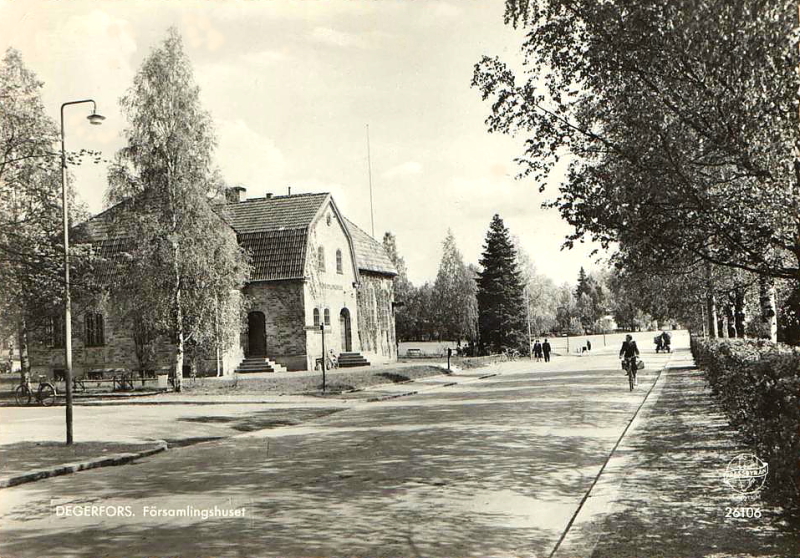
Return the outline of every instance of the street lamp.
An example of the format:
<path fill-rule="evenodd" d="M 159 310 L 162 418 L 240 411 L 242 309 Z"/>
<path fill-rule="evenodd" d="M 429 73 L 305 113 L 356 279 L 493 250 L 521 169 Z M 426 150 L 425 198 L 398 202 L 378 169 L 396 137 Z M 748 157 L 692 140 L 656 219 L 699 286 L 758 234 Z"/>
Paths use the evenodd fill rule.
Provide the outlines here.
<path fill-rule="evenodd" d="M 62 199 L 63 215 L 64 268 L 64 296 L 65 300 L 64 313 L 65 367 L 66 395 L 66 444 L 70 446 L 73 442 L 73 411 L 72 388 L 72 358 L 71 325 L 70 274 L 69 267 L 69 237 L 68 198 L 64 122 L 64 110 L 65 106 L 87 103 L 92 103 L 93 107 L 92 114 L 86 117 L 92 125 L 100 125 L 105 118 L 96 112 L 96 104 L 94 100 L 89 99 L 62 103 L 60 113 L 61 159 Z"/>

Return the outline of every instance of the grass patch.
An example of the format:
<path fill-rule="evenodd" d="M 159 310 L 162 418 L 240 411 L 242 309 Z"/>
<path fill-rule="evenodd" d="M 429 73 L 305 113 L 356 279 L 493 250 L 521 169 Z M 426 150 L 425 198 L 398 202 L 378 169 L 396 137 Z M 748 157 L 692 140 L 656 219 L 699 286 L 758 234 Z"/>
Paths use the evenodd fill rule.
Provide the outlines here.
<path fill-rule="evenodd" d="M 184 384 L 184 393 L 199 395 L 267 394 L 271 395 L 286 394 L 322 395 L 321 387 L 321 373 L 296 372 L 296 375 L 285 375 L 270 377 L 249 377 L 243 374 L 236 375 L 232 378 L 199 378 L 196 382 Z M 326 390 L 324 395 L 339 394 L 381 384 L 405 382 L 420 378 L 442 374 L 446 372 L 440 367 L 425 364 L 416 366 L 374 367 L 342 369 L 327 372 L 326 380 Z"/>

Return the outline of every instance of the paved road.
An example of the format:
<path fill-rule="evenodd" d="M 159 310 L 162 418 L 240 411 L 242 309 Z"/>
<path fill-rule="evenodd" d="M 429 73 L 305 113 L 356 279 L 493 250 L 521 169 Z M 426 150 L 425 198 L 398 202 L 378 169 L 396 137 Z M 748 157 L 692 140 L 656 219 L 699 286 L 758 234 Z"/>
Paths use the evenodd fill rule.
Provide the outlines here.
<path fill-rule="evenodd" d="M 602 352 L 589 357 L 564 357 L 547 364 L 524 361 L 501 366 L 502 375 L 473 383 L 437 389 L 413 397 L 361 405 L 293 427 L 250 432 L 231 438 L 169 451 L 129 466 L 94 470 L 3 490 L 0 494 L 0 557 L 126 556 L 547 556 L 667 359 L 668 355 L 645 354 L 648 367 L 637 390 L 631 393 L 614 355 Z M 206 513 L 243 508 L 244 517 L 163 517 L 179 510 Z M 62 517 L 57 511 L 94 508 L 97 517 Z M 128 506 L 132 517 L 109 517 L 110 510 L 98 506 Z M 145 507 L 163 516 L 145 516 Z"/>

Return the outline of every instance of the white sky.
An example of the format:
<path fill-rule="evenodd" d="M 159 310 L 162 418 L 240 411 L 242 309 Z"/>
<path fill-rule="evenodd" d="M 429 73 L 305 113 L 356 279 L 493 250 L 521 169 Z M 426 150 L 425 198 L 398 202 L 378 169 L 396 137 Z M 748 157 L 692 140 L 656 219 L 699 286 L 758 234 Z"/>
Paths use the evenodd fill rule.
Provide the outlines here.
<path fill-rule="evenodd" d="M 488 134 L 483 123 L 490 107 L 470 85 L 474 65 L 484 53 L 512 59 L 520 49 L 521 34 L 502 24 L 503 0 L 468 1 L 342 0 L 327 2 L 277 0 L 269 2 L 219 1 L 210 2 L 92 1 L 49 2 L 0 0 L 0 50 L 12 46 L 21 51 L 25 63 L 44 83 L 44 102 L 55 121 L 62 102 L 92 97 L 107 119 L 102 127 L 89 126 L 85 119 L 90 105 L 70 107 L 66 118 L 67 149 L 95 149 L 110 159 L 120 145 L 125 123 L 117 105 L 147 52 L 165 37 L 167 28 L 175 25 L 182 35 L 201 91 L 201 100 L 215 120 L 218 137 L 217 162 L 228 182 L 246 186 L 248 198 L 273 194 L 331 191 L 344 214 L 370 232 L 366 131 L 369 123 L 376 238 L 392 230 L 415 285 L 436 278 L 442 242 L 450 227 L 467 262 L 477 262 L 492 215 L 498 212 L 541 271 L 559 282 L 576 282 L 579 266 L 592 267 L 589 245 L 560 252 L 561 241 L 571 231 L 555 211 L 539 209 L 545 197 L 537 192 L 537 183 L 516 181 L 513 159 L 521 153 L 522 139 Z M 106 169 L 101 163 L 75 170 L 76 189 L 93 213 L 103 209 Z"/>

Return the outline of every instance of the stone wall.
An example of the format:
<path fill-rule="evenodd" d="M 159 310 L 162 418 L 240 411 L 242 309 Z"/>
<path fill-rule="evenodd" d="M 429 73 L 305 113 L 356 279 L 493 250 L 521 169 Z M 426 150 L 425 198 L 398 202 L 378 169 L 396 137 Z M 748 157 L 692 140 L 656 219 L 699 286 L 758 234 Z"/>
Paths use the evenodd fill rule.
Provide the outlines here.
<path fill-rule="evenodd" d="M 104 344 L 100 346 L 86 347 L 85 312 L 79 307 L 73 308 L 72 323 L 72 348 L 73 374 L 77 377 L 84 376 L 89 370 L 115 368 L 130 370 L 138 370 L 140 366 L 137 357 L 132 333 L 122 325 L 111 309 L 113 305 L 106 302 L 85 311 L 98 312 L 103 315 Z M 65 351 L 63 347 L 55 348 L 45 327 L 30 333 L 29 352 L 32 373 L 53 376 L 53 369 L 65 369 Z M 153 363 L 149 369 L 173 368 L 176 345 L 163 338 L 158 338 L 154 344 L 155 353 Z M 231 374 L 243 357 L 240 346 L 227 348 L 221 355 L 222 367 L 225 374 Z M 216 359 L 198 359 L 194 363 L 199 374 L 207 375 L 216 373 Z M 193 354 L 188 347 L 183 364 L 189 367 Z"/>
<path fill-rule="evenodd" d="M 306 359 L 306 334 L 304 326 L 305 313 L 304 294 L 304 282 L 299 280 L 250 283 L 243 291 L 249 299 L 248 311 L 261 311 L 265 316 L 266 342 L 266 354 L 271 359 L 291 370 L 305 369 Z M 244 331 L 241 336 L 241 344 L 246 355 L 248 352 L 248 332 Z"/>

